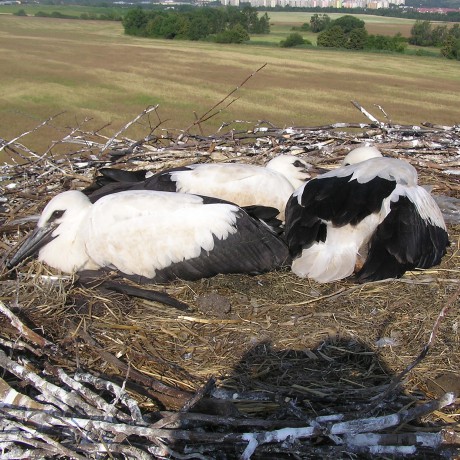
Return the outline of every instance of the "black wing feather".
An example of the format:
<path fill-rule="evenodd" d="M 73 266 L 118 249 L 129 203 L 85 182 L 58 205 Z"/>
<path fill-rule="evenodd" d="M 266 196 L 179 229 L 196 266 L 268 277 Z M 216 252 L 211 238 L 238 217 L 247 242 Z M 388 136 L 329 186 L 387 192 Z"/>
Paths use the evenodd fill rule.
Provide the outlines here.
<path fill-rule="evenodd" d="M 189 171 L 192 169 L 184 165 L 184 167 L 179 167 L 173 168 L 157 173 L 145 180 L 143 184 L 139 184 L 136 188 L 137 189 L 141 188 L 147 190 L 152 190 L 173 192 L 177 192 L 176 182 L 172 180 L 171 174 L 175 172 L 182 171 Z"/>
<path fill-rule="evenodd" d="M 95 183 L 83 191 L 90 199 L 92 204 L 104 196 L 122 191 L 137 190 L 151 190 L 176 192 L 176 183 L 171 178 L 171 172 L 190 170 L 190 168 L 184 167 L 176 167 L 155 174 L 145 180 L 145 170 L 138 176 L 132 175 L 134 172 L 118 170 L 107 168 L 102 168 L 101 171 L 105 170 L 103 176 L 99 176 Z M 114 171 L 120 171 L 127 174 L 128 180 L 122 180 L 124 174 L 118 173 L 114 173 Z M 143 173 L 143 180 L 133 181 L 137 177 L 141 177 Z M 102 186 L 99 186 L 97 182 L 99 180 Z M 119 182 L 116 178 L 120 178 Z"/>
<path fill-rule="evenodd" d="M 324 178 L 319 177 L 308 182 L 305 187 L 302 195 L 301 202 L 302 206 L 308 209 L 310 214 L 318 216 L 318 218 L 326 220 L 339 227 L 349 224 L 355 225 L 371 214 L 380 210 L 383 200 L 391 194 L 396 186 L 396 182 L 376 177 L 367 182 L 361 183 L 355 179 L 351 180 L 351 175 L 343 177 L 336 177 L 336 176 Z"/>
<path fill-rule="evenodd" d="M 102 175 L 102 177 L 109 181 L 116 182 L 139 182 L 145 180 L 148 171 L 146 170 L 131 171 L 114 168 L 101 168 L 98 172 Z"/>
<path fill-rule="evenodd" d="M 285 215 L 285 237 L 292 257 L 297 257 L 302 251 L 302 249 L 307 247 L 315 242 L 324 241 L 327 233 L 326 226 L 317 216 L 309 212 L 309 209 L 299 204 L 297 197 L 291 196 L 286 206 Z"/>
<path fill-rule="evenodd" d="M 371 240 L 367 259 L 363 267 L 357 275 L 360 282 L 372 281 L 389 278 L 400 277 L 408 270 L 419 268 L 427 268 L 439 264 L 446 251 L 449 242 L 447 232 L 442 228 L 432 224 L 421 217 L 414 204 L 406 197 L 400 196 L 398 201 L 391 203 L 390 213 L 378 227 Z"/>

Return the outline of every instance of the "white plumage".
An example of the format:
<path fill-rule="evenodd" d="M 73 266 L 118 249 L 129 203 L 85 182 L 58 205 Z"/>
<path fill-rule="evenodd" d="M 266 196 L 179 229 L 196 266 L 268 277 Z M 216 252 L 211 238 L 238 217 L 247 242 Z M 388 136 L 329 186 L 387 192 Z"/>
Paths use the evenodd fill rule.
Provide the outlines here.
<path fill-rule="evenodd" d="M 78 191 L 63 192 L 52 199 L 45 208 L 33 233 L 8 264 L 13 266 L 26 257 L 39 251 L 39 259 L 53 267 L 67 273 L 108 268 L 115 269 L 140 281 L 150 280 L 164 282 L 179 278 L 191 280 L 223 273 L 259 273 L 274 269 L 288 262 L 288 251 L 286 245 L 262 223 L 248 215 L 244 210 L 233 204 L 187 194 L 136 190 L 109 195 L 92 204 L 84 194 Z"/>
<path fill-rule="evenodd" d="M 382 157 L 376 148 L 363 147 L 349 153 L 344 161 L 345 166 L 316 177 L 300 188 L 293 195 L 286 206 L 286 238 L 293 258 L 292 269 L 298 276 L 311 278 L 319 282 L 327 282 L 342 279 L 357 271 L 357 279 L 362 282 L 402 276 L 407 269 L 424 268 L 439 264 L 448 244 L 448 236 L 441 212 L 430 194 L 417 184 L 417 172 L 410 164 L 402 160 Z"/>
<path fill-rule="evenodd" d="M 313 166 L 295 156 L 287 155 L 281 155 L 268 162 L 265 167 L 236 163 L 216 163 L 194 164 L 162 171 L 139 182 L 140 174 L 111 169 L 102 170 L 103 175 L 116 183 L 108 183 L 101 188 L 92 192 L 90 197 L 93 202 L 105 195 L 123 190 L 130 190 L 139 189 L 189 193 L 220 198 L 235 203 L 240 206 L 261 205 L 275 208 L 280 211 L 280 219 L 284 220 L 284 212 L 285 206 L 291 194 L 307 180 L 311 178 L 311 172 L 315 170 Z"/>

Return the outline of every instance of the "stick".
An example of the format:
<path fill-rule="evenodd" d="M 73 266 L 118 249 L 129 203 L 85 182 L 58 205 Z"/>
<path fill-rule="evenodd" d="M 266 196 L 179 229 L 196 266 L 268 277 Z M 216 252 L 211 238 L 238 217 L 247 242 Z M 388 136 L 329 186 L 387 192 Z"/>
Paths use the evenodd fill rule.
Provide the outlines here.
<path fill-rule="evenodd" d="M 355 101 L 351 101 L 352 104 L 359 110 L 369 119 L 374 123 L 378 125 L 379 127 L 383 127 L 385 125 L 367 111 L 357 102 Z"/>
<path fill-rule="evenodd" d="M 197 125 L 201 128 L 200 124 L 205 121 L 211 118 L 221 111 L 221 109 L 210 116 L 207 116 L 220 105 L 222 104 L 243 86 L 247 83 L 247 81 L 264 68 L 268 64 L 264 62 L 264 64 L 244 79 L 240 85 L 236 87 L 222 99 L 211 107 L 211 108 L 198 118 L 195 113 L 196 120 L 191 125 L 187 127 L 184 131 L 186 134 L 193 126 Z M 235 101 L 231 101 L 225 108 L 234 102 Z"/>
<path fill-rule="evenodd" d="M 47 349 L 54 354 L 57 352 L 57 347 L 52 343 L 33 331 L 29 328 L 0 300 L 0 312 L 4 314 L 10 321 L 10 322 L 18 331 L 20 335 L 26 338 L 33 343 L 35 343 L 39 348 L 43 349 Z M 41 354 L 39 350 L 37 350 L 37 354 Z"/>
<path fill-rule="evenodd" d="M 150 113 L 151 112 L 156 110 L 159 106 L 160 105 L 156 105 L 154 106 L 150 106 L 145 109 L 138 115 L 124 126 L 110 138 L 102 148 L 100 153 L 103 153 L 113 142 L 121 133 L 125 131 L 132 125 L 145 115 Z"/>
<path fill-rule="evenodd" d="M 121 400 L 120 401 L 128 407 L 131 413 L 131 419 L 139 424 L 145 424 L 143 417 L 136 401 L 133 399 L 117 385 L 112 382 L 103 380 L 92 375 L 91 374 L 78 372 L 74 377 L 76 381 L 88 383 L 99 389 L 103 389 L 112 393 Z M 113 408 L 113 406 L 107 404 L 104 400 L 106 410 L 114 413 L 117 418 L 122 420 L 127 417 L 125 414 Z"/>
<path fill-rule="evenodd" d="M 14 143 L 18 140 L 27 135 L 36 131 L 47 124 L 55 118 L 66 112 L 62 110 L 62 112 L 50 117 L 35 127 L 30 130 L 23 133 L 9 141 L 0 145 L 0 151 L 1 151 L 6 147 Z M 37 155 L 30 151 L 28 152 L 34 156 L 38 156 Z"/>
<path fill-rule="evenodd" d="M 191 394 L 185 391 L 170 387 L 153 378 L 147 376 L 132 368 L 129 371 L 130 378 L 141 383 L 155 392 L 155 397 L 162 402 L 173 405 L 183 404 L 190 398 Z M 129 366 L 111 354 L 102 349 L 99 345 L 86 331 L 80 330 L 78 333 L 82 339 L 99 353 L 101 357 L 124 373 L 126 373 Z"/>

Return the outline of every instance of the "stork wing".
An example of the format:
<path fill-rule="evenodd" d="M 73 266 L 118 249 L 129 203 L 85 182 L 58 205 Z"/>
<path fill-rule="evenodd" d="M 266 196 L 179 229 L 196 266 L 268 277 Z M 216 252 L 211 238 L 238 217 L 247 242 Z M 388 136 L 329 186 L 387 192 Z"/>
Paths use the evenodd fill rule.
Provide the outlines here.
<path fill-rule="evenodd" d="M 448 235 L 442 221 L 437 214 L 439 210 L 431 197 L 427 198 L 423 189 L 417 186 L 417 193 L 410 196 L 399 196 L 397 200 L 391 202 L 390 212 L 378 227 L 371 240 L 367 259 L 361 270 L 357 274 L 359 281 L 364 282 L 380 279 L 399 277 L 403 275 L 405 271 L 417 268 L 427 268 L 439 264 L 446 252 L 446 248 L 449 244 Z M 428 209 L 434 204 L 434 209 Z"/>
<path fill-rule="evenodd" d="M 261 273 L 281 266 L 289 256 L 286 245 L 263 224 L 247 215 L 243 210 L 234 205 L 225 203 L 205 203 L 203 198 L 193 195 L 158 192 L 132 191 L 126 194 L 116 194 L 97 202 L 93 207 L 87 249 L 90 256 L 99 266 L 114 266 L 123 273 L 161 282 L 179 278 L 190 280 L 213 276 L 219 273 Z"/>

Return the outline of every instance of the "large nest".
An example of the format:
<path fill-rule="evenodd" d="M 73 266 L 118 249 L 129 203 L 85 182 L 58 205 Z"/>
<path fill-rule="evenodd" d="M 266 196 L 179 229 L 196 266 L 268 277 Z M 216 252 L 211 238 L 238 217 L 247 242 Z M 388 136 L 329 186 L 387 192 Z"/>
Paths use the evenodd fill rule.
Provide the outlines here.
<path fill-rule="evenodd" d="M 0 144 L 11 160 L 2 168 L 1 217 L 3 263 L 35 224 L 33 217 L 60 191 L 88 187 L 101 167 L 156 170 L 196 162 L 226 161 L 263 164 L 280 153 L 291 153 L 323 167 L 335 167 L 348 151 L 365 142 L 376 145 L 385 155 L 408 159 L 418 170 L 421 183 L 432 187 L 446 214 L 451 245 L 441 265 L 428 270 L 406 273 L 402 279 L 358 285 L 352 279 L 326 284 L 298 278 L 287 270 L 258 276 L 224 275 L 195 282 L 179 282 L 150 288 L 166 292 L 191 308 L 186 312 L 151 301 L 143 300 L 108 291 L 80 287 L 76 279 L 55 273 L 33 260 L 11 273 L 1 264 L 0 366 L 4 369 L 0 384 L 2 394 L 0 444 L 2 458 L 72 457 L 77 458 L 325 458 L 409 456 L 433 458 L 458 455 L 459 325 L 459 263 L 460 131 L 459 126 L 402 126 L 379 121 L 357 105 L 370 122 L 358 125 L 343 123 L 320 127 L 278 128 L 268 123 L 225 125 L 214 136 L 192 135 L 192 128 L 173 135 L 149 120 L 157 111 L 151 106 L 111 137 L 77 128 L 40 155 L 14 139 Z M 126 137 L 130 124 L 141 121 L 151 128 L 143 140 L 133 140 Z M 202 118 L 193 128 L 201 129 Z"/>

